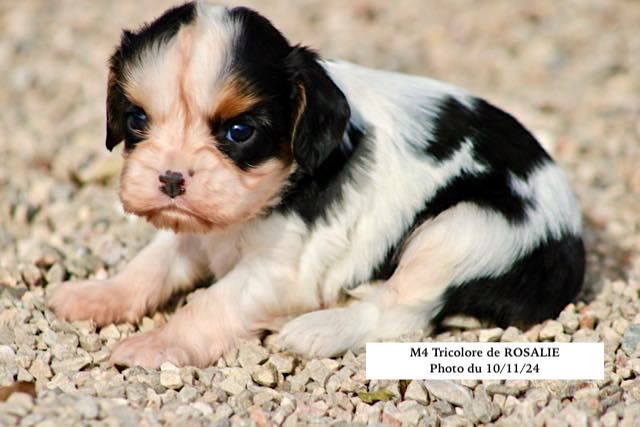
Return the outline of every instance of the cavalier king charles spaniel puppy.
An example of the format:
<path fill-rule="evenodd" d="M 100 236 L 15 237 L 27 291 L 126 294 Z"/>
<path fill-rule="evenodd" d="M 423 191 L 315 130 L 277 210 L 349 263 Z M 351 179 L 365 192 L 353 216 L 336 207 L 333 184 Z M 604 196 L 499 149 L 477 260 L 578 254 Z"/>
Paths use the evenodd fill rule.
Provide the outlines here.
<path fill-rule="evenodd" d="M 165 303 L 174 292 L 187 290 L 207 276 L 216 280 L 199 292 L 162 327 L 127 338 L 114 348 L 111 359 L 114 364 L 154 368 L 167 361 L 177 365 L 209 366 L 240 340 L 276 330 L 281 346 L 310 357 L 330 357 L 361 346 L 368 341 L 389 339 L 440 323 L 448 314 L 464 313 L 501 325 L 527 326 L 555 316 L 579 293 L 585 272 L 580 209 L 565 177 L 533 136 L 514 117 L 457 87 L 431 79 L 369 69 L 346 62 L 324 60 L 307 47 L 292 45 L 264 16 L 244 7 L 228 8 L 197 2 L 176 7 L 134 32 L 126 31 L 110 61 L 107 100 L 106 145 L 109 150 L 124 141 L 119 196 L 125 211 L 144 218 L 162 231 L 122 271 L 107 279 L 63 283 L 51 293 L 48 304 L 59 317 L 68 320 L 91 319 L 99 326 L 117 322 L 136 322 Z"/>

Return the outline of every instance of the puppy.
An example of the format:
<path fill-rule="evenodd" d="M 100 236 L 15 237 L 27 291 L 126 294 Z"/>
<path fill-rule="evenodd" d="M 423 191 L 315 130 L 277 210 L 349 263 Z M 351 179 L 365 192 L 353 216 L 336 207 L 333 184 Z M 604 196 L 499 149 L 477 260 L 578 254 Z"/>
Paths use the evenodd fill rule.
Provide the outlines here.
<path fill-rule="evenodd" d="M 163 231 L 121 272 L 110 279 L 61 284 L 50 297 L 49 305 L 59 317 L 69 320 L 92 319 L 99 326 L 122 321 L 134 322 L 161 306 L 176 291 L 189 289 L 198 280 L 213 274 L 216 284 L 199 292 L 162 327 L 127 339 L 114 348 L 111 359 L 115 364 L 156 367 L 167 360 L 177 365 L 209 366 L 239 339 L 254 336 L 266 330 L 278 331 L 281 345 L 308 356 L 332 356 L 374 340 L 388 339 L 438 322 L 451 313 L 467 313 L 502 325 L 528 325 L 556 315 L 579 292 L 585 271 L 579 208 L 563 174 L 530 133 L 510 115 L 456 87 L 428 79 L 368 69 L 344 62 L 323 61 L 307 47 L 293 46 L 264 17 L 248 9 L 189 3 L 172 9 L 137 32 L 124 31 L 121 43 L 111 58 L 108 83 L 106 145 L 109 151 L 124 140 L 124 160 L 119 196 L 126 211 L 145 218 Z M 344 295 L 350 295 L 350 304 L 342 304 Z"/>

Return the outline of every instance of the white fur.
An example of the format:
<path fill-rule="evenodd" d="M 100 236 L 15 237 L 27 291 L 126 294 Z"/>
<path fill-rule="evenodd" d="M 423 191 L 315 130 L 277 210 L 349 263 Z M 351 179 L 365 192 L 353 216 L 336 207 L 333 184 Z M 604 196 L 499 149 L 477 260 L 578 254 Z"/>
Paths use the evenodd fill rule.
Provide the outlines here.
<path fill-rule="evenodd" d="M 556 236 L 563 231 L 580 232 L 580 215 L 566 181 L 554 164 L 543 164 L 525 181 L 514 176 L 511 180 L 513 189 L 533 202 L 522 225 L 512 225 L 499 214 L 468 203 L 461 203 L 421 225 L 409 242 L 396 272 L 385 285 L 371 286 L 359 302 L 347 307 L 334 307 L 345 285 L 361 283 L 413 220 L 413 216 L 437 190 L 462 173 L 475 174 L 485 171 L 488 166 L 477 162 L 471 154 L 473 140 L 468 140 L 446 161 L 441 163 L 415 153 L 415 141 L 426 141 L 432 125 L 425 121 L 425 113 L 437 114 L 425 107 L 425 99 L 436 101 L 445 95 L 452 95 L 471 108 L 473 103 L 464 92 L 451 86 L 429 80 L 367 70 L 344 63 L 327 63 L 328 70 L 347 97 L 355 117 L 373 125 L 371 161 L 354 171 L 343 189 L 343 202 L 331 208 L 325 220 L 320 220 L 310 229 L 295 215 L 274 214 L 251 221 L 224 236 L 216 234 L 200 237 L 220 281 L 204 293 L 201 311 L 206 309 L 210 320 L 208 328 L 198 330 L 210 339 L 230 343 L 239 336 L 247 336 L 260 329 L 282 329 L 280 335 L 282 344 L 307 355 L 329 356 L 360 345 L 369 340 L 388 338 L 423 326 L 439 307 L 445 288 L 472 278 L 505 271 L 521 256 L 529 252 L 548 235 Z M 233 254 L 220 263 L 218 250 L 224 247 Z M 222 348 L 216 343 L 213 356 Z M 225 309 L 214 309 L 224 303 Z M 227 325 L 235 326 L 225 333 Z"/>
<path fill-rule="evenodd" d="M 478 175 L 491 167 L 473 158 L 473 139 L 467 139 L 445 162 L 418 152 L 432 137 L 438 115 L 437 102 L 450 95 L 471 110 L 476 99 L 457 87 L 429 79 L 371 70 L 343 62 L 324 62 L 327 72 L 347 97 L 352 113 L 352 123 L 367 132 L 368 155 L 350 173 L 350 179 L 343 184 L 341 202 L 331 206 L 324 218 L 309 226 L 295 214 L 272 213 L 206 235 L 176 236 L 163 233 L 120 274 L 109 280 L 114 289 L 126 290 L 130 284 L 155 282 L 132 296 L 137 308 L 158 305 L 163 297 L 208 272 L 214 274 L 218 283 L 200 292 L 161 330 L 127 340 L 113 352 L 113 362 L 157 367 L 163 360 L 202 365 L 212 362 L 240 338 L 251 336 L 264 329 L 279 330 L 283 345 L 311 356 L 330 356 L 373 340 L 390 338 L 423 326 L 438 312 L 445 289 L 478 277 L 500 274 L 550 236 L 559 238 L 565 233 L 580 234 L 580 212 L 562 172 L 553 163 L 543 163 L 525 179 L 512 175 L 509 182 L 515 192 L 531 201 L 522 223 L 512 224 L 500 214 L 467 202 L 460 203 L 419 225 L 406 242 L 395 273 L 385 283 L 365 283 L 393 245 L 399 241 L 429 199 L 459 175 Z M 131 96 L 161 86 L 176 97 L 179 73 L 198 90 L 183 95 L 206 111 L 227 69 L 231 43 L 237 28 L 222 22 L 223 9 L 199 3 L 197 25 L 183 27 L 173 43 L 184 43 L 192 54 L 188 62 L 177 53 L 186 49 L 167 49 L 165 55 L 154 55 L 153 74 L 138 66 L 129 72 Z M 177 100 L 159 95 L 154 106 L 143 106 L 155 115 L 170 115 Z M 344 289 L 359 285 L 352 304 L 343 307 L 338 304 Z M 106 320 L 120 319 L 116 301 L 102 287 L 101 298 L 114 300 L 114 311 L 105 316 Z M 153 291 L 161 295 L 149 302 Z M 63 296 L 55 303 L 64 306 Z M 78 292 L 89 299 L 90 292 Z"/>

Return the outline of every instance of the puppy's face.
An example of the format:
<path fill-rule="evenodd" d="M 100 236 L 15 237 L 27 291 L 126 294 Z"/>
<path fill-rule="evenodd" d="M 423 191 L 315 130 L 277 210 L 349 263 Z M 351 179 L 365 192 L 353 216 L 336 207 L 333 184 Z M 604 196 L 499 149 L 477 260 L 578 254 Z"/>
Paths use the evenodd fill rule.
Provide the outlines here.
<path fill-rule="evenodd" d="M 278 203 L 291 173 L 298 168 L 312 173 L 339 143 L 350 113 L 343 95 L 317 63 L 315 55 L 303 48 L 292 48 L 281 34 L 265 19 L 256 13 L 244 8 L 227 9 L 201 4 L 188 3 L 171 10 L 136 33 L 124 32 L 120 46 L 111 58 L 107 103 L 107 145 L 109 149 L 124 140 L 125 164 L 121 175 L 120 196 L 125 210 L 144 217 L 156 226 L 180 232 L 203 232 L 246 221 Z"/>

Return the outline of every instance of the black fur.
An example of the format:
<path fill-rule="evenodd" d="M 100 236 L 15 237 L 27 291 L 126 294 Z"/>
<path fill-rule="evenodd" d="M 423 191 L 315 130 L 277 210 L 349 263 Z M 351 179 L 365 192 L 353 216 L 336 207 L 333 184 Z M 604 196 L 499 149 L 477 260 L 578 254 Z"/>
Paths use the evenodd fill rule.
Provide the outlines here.
<path fill-rule="evenodd" d="M 256 166 L 273 157 L 286 157 L 290 149 L 290 138 L 294 101 L 292 96 L 293 87 L 285 66 L 285 59 L 291 49 L 286 39 L 271 24 L 267 19 L 252 10 L 242 7 L 237 7 L 228 11 L 226 18 L 235 22 L 237 28 L 242 29 L 233 42 L 230 67 L 231 74 L 238 76 L 250 89 L 252 94 L 263 100 L 251 110 L 239 116 L 222 121 L 215 117 L 209 122 L 212 134 L 216 137 L 218 148 L 232 160 L 239 168 L 246 170 Z M 256 129 L 255 138 L 240 144 L 229 141 L 224 137 L 227 131 L 233 124 L 240 122 L 248 124 Z"/>
<path fill-rule="evenodd" d="M 165 43 L 175 36 L 181 26 L 190 22 L 195 18 L 196 9 L 194 2 L 190 2 L 168 10 L 160 17 L 151 23 L 143 26 L 137 32 L 124 31 L 122 35 L 120 45 L 110 60 L 110 72 L 112 76 L 107 89 L 106 136 L 106 146 L 110 151 L 125 138 L 124 122 L 124 114 L 126 109 L 131 106 L 131 102 L 125 97 L 123 89 L 120 84 L 124 65 L 131 61 L 136 61 L 140 53 L 154 45 Z"/>
<path fill-rule="evenodd" d="M 299 93 L 299 102 L 304 102 L 304 107 L 294 129 L 292 146 L 294 159 L 305 172 L 313 174 L 335 150 L 340 143 L 350 117 L 350 110 L 345 96 L 334 83 L 320 64 L 317 55 L 308 49 L 301 47 L 295 47 L 287 57 L 286 64 L 294 84 L 299 84 L 301 89 L 305 93 Z"/>
<path fill-rule="evenodd" d="M 327 211 L 335 204 L 341 202 L 343 189 L 346 181 L 351 180 L 351 169 L 367 158 L 369 153 L 368 147 L 363 143 L 367 136 L 366 131 L 350 123 L 341 143 L 332 151 L 324 162 L 311 174 L 302 169 L 298 169 L 290 178 L 281 202 L 276 210 L 283 212 L 295 212 L 310 226 L 318 219 L 325 218 Z"/>
<path fill-rule="evenodd" d="M 447 315 L 461 313 L 472 315 L 481 319 L 487 319 L 504 328 L 510 325 L 515 325 L 524 328 L 549 318 L 554 318 L 579 292 L 584 277 L 585 263 L 584 258 L 585 254 L 583 243 L 580 237 L 568 235 L 561 239 L 550 239 L 540 245 L 515 263 L 508 272 L 496 277 L 484 277 L 449 287 L 443 297 L 443 305 L 434 320 L 436 324 L 440 323 Z"/>
<path fill-rule="evenodd" d="M 426 154 L 440 161 L 448 159 L 458 150 L 466 138 L 472 141 L 476 160 L 489 166 L 495 171 L 509 171 L 525 179 L 529 172 L 541 164 L 550 160 L 548 155 L 532 135 L 512 116 L 481 99 L 476 99 L 473 108 L 469 108 L 453 97 L 446 97 L 438 105 L 437 125 L 432 133 L 433 137 L 429 140 L 425 147 Z"/>
<path fill-rule="evenodd" d="M 468 108 L 454 97 L 445 97 L 438 105 L 436 123 L 432 135 L 424 149 L 424 153 L 442 163 L 451 158 L 460 149 L 465 140 L 471 143 L 474 160 L 486 167 L 486 171 L 478 174 L 471 174 L 464 171 L 438 190 L 433 197 L 425 201 L 423 208 L 414 217 L 412 224 L 393 246 L 389 248 L 385 257 L 374 269 L 372 278 L 385 280 L 389 278 L 395 269 L 405 243 L 415 230 L 426 220 L 437 216 L 446 210 L 462 202 L 469 202 L 501 214 L 509 223 L 518 224 L 526 220 L 526 209 L 532 206 L 533 201 L 524 198 L 513 190 L 510 184 L 510 174 L 524 178 L 538 166 L 551 161 L 548 155 L 535 139 L 514 117 L 477 98 L 473 109 Z"/>

